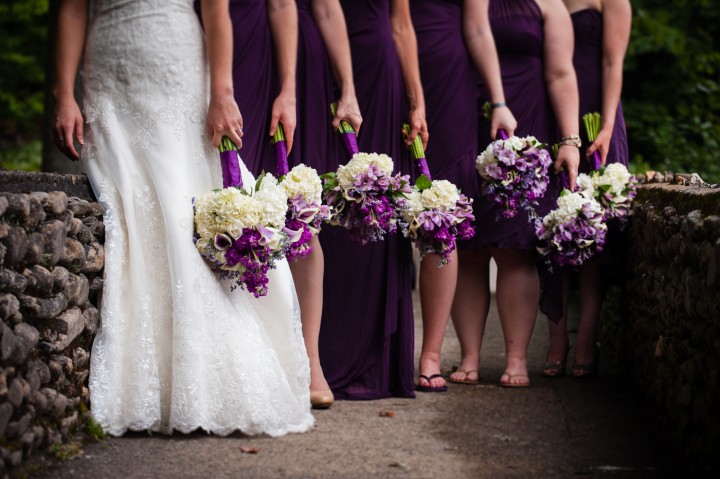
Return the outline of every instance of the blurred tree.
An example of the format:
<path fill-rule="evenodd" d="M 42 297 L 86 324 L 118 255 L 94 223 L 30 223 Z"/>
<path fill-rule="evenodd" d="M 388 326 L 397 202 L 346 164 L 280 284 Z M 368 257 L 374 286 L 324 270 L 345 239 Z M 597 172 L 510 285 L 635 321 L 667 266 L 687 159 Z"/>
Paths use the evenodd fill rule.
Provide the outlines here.
<path fill-rule="evenodd" d="M 698 171 L 708 182 L 720 182 L 720 156 L 717 151 L 720 144 L 720 44 L 720 3 L 716 0 L 637 0 L 632 2 L 634 10 L 633 29 L 625 67 L 625 82 L 623 96 L 632 161 L 641 167 L 680 172 Z"/>

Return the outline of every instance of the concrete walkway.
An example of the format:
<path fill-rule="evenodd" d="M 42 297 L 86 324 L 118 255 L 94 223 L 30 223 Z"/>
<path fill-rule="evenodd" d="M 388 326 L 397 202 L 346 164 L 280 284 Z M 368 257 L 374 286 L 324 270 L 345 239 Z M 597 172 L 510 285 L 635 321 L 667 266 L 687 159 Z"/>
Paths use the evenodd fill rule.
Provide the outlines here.
<path fill-rule="evenodd" d="M 331 410 L 315 412 L 317 423 L 312 432 L 279 438 L 232 436 L 224 439 L 200 433 L 168 437 L 133 434 L 87 446 L 84 454 L 39 477 L 50 478 L 336 478 L 531 478 L 564 478 L 578 476 L 625 478 L 676 477 L 667 467 L 672 461 L 663 452 L 652 419 L 631 384 L 607 371 L 595 380 L 545 379 L 539 375 L 545 356 L 546 334 L 545 320 L 539 317 L 531 345 L 530 357 L 532 386 L 528 389 L 501 389 L 495 385 L 504 367 L 503 340 L 494 305 L 488 323 L 481 367 L 481 385 L 451 385 L 448 393 L 419 393 L 416 400 L 392 399 L 364 402 L 338 401 Z M 459 359 L 459 349 L 453 328 L 449 326 L 443 356 L 443 370 L 449 370 Z M 416 352 L 420 349 L 421 332 L 419 304 L 416 297 Z M 258 453 L 243 453 L 243 447 L 258 448 Z M 382 417 L 391 410 L 393 417 Z"/>

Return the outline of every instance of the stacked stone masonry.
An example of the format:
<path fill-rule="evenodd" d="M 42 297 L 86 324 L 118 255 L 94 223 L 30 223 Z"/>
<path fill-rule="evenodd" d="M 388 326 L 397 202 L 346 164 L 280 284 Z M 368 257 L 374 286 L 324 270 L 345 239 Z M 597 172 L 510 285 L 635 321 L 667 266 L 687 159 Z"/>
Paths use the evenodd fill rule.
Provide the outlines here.
<path fill-rule="evenodd" d="M 88 383 L 90 347 L 99 322 L 98 302 L 101 296 L 104 261 L 104 229 L 100 206 L 92 200 L 86 178 L 74 177 L 70 183 L 81 189 L 84 181 L 86 198 L 70 197 L 62 191 L 19 193 L 5 192 L 19 189 L 16 178 L 33 179 L 33 188 L 40 189 L 55 185 L 49 180 L 60 175 L 24 175 L 1 172 L 0 180 L 0 478 L 20 465 L 34 452 L 65 441 L 83 421 L 83 413 L 89 405 Z"/>
<path fill-rule="evenodd" d="M 692 469 L 700 476 L 717 473 L 720 460 L 717 454 L 720 447 L 720 188 L 704 186 L 691 187 L 665 184 L 648 184 L 640 188 L 634 212 L 633 224 L 630 233 L 632 240 L 628 263 L 630 272 L 626 284 L 625 298 L 629 308 L 625 331 L 621 331 L 628 343 L 635 376 L 640 387 L 656 405 L 659 416 Z"/>

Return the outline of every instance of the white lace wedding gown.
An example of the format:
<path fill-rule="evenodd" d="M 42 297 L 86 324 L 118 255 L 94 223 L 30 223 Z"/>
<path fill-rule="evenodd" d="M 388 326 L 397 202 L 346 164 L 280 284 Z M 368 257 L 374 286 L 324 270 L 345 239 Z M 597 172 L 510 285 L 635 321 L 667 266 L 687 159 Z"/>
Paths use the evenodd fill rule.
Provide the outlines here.
<path fill-rule="evenodd" d="M 209 145 L 206 124 L 209 85 L 203 35 L 191 0 L 96 0 L 87 43 L 83 73 L 87 141 L 82 156 L 94 190 L 105 211 L 106 239 L 106 271 L 101 311 L 102 325 L 92 348 L 90 381 L 91 413 L 110 434 L 120 435 L 129 429 L 167 432 L 201 429 L 223 436 L 237 430 L 250 434 L 264 433 L 275 436 L 308 430 L 313 424 L 309 399 L 309 365 L 303 342 L 295 291 L 286 261 L 271 273 L 268 297 L 257 299 L 239 289 L 233 292 L 215 279 L 192 244 L 193 217 L 192 198 L 221 185 L 218 153 Z M 254 181 L 246 169 L 242 170 L 245 182 Z"/>

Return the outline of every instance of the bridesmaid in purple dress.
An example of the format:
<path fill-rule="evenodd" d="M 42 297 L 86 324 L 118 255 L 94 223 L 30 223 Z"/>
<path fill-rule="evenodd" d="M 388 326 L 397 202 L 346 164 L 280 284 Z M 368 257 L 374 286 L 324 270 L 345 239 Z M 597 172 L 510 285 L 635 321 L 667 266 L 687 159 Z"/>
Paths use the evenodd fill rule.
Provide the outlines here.
<path fill-rule="evenodd" d="M 584 151 L 588 157 L 595 151 L 599 151 L 603 164 L 616 163 L 628 164 L 628 150 L 624 119 L 620 103 L 623 61 L 629 40 L 632 16 L 630 2 L 626 0 L 563 0 L 571 14 L 575 35 L 574 65 L 576 69 L 580 95 L 580 115 L 596 111 L 602 114 L 603 123 L 597 139 Z M 605 290 L 607 276 L 617 268 L 620 233 L 616 225 L 611 224 L 604 251 L 581 267 L 579 272 L 580 314 L 575 361 L 570 374 L 574 377 L 590 377 L 596 375 L 597 363 L 596 330 Z M 567 302 L 570 277 L 565 275 L 565 294 L 556 295 L 556 305 L 542 308 L 550 318 L 549 325 L 550 341 L 544 375 L 550 377 L 564 376 L 569 342 L 567 335 Z M 581 161 L 580 172 L 590 172 L 590 161 Z"/>
<path fill-rule="evenodd" d="M 478 122 L 477 83 L 479 70 L 489 88 L 491 101 L 498 104 L 505 102 L 498 60 L 488 18 L 488 0 L 413 0 L 411 12 L 418 43 L 421 77 L 426 100 L 428 128 L 433 132 L 426 154 L 432 178 L 450 180 L 471 198 L 478 193 L 478 177 L 474 166 L 478 148 L 477 141 Z M 446 391 L 445 381 L 440 374 L 440 352 L 457 282 L 458 260 L 456 250 L 447 265 L 439 269 L 437 256 L 431 254 L 422 260 L 420 268 L 420 290 L 423 325 L 423 340 L 420 358 L 418 391 Z M 517 125 L 508 108 L 496 108 L 493 113 L 490 135 L 494 137 L 497 128 L 504 128 L 510 136 Z M 478 383 L 477 370 L 459 370 L 450 381 L 466 383 Z"/>
<path fill-rule="evenodd" d="M 515 134 L 519 136 L 533 135 L 543 142 L 550 144 L 556 143 L 556 123 L 562 142 L 554 169 L 567 168 L 573 187 L 579 163 L 578 141 L 579 137 L 577 84 L 572 64 L 572 26 L 569 15 L 560 0 L 490 0 L 489 11 L 491 25 L 498 49 L 503 83 L 508 105 L 517 118 L 518 124 Z M 478 230 L 470 244 L 465 244 L 459 255 L 458 286 L 451 314 L 463 349 L 459 371 L 478 370 L 480 347 L 490 301 L 489 282 L 489 260 L 494 257 L 498 267 L 496 299 L 505 339 L 506 353 L 506 367 L 499 384 L 505 387 L 525 387 L 529 385 L 527 370 L 527 349 L 537 313 L 540 292 L 538 275 L 535 263 L 535 236 L 533 226 L 523 213 L 510 220 L 498 219 L 499 208 L 481 194 L 475 198 L 475 212 Z M 552 208 L 558 190 L 554 187 L 549 189 L 537 214 L 544 214 Z M 480 149 L 491 141 L 487 123 L 480 120 Z M 480 101 L 489 98 L 484 93 Z"/>
<path fill-rule="evenodd" d="M 264 171 L 275 171 L 272 156 L 270 140 L 276 129 L 278 122 L 282 123 L 287 137 L 288 149 L 292 148 L 293 135 L 296 123 L 295 99 L 297 36 L 297 13 L 295 2 L 288 0 L 230 0 L 230 13 L 233 26 L 233 81 L 235 99 L 244 118 L 241 155 L 247 167 L 255 176 Z M 278 68 L 273 67 L 273 58 Z"/>
<path fill-rule="evenodd" d="M 295 143 L 288 162 L 291 167 L 301 163 L 314 167 L 320 174 L 336 170 L 340 161 L 344 161 L 345 156 L 340 143 L 339 135 L 332 129 L 339 125 L 340 120 L 346 120 L 358 131 L 362 122 L 355 94 L 349 44 L 343 13 L 339 0 L 298 0 L 298 36 L 297 97 L 298 125 L 295 131 Z M 324 257 L 318 237 L 314 236 L 311 241 L 312 252 L 306 258 L 295 261 L 290 264 L 301 305 L 302 327 L 311 370 L 310 399 L 314 408 L 329 408 L 335 400 L 323 373 L 319 357 L 318 344 L 323 306 L 323 281 Z M 331 125 L 330 104 L 335 98 L 332 70 L 336 75 L 341 92 L 335 117 Z M 331 295 L 333 289 L 328 284 Z"/>
<path fill-rule="evenodd" d="M 345 231 L 334 228 L 323 228 L 320 240 L 327 260 L 322 321 L 320 336 L 320 355 L 323 371 L 337 399 L 374 399 L 392 396 L 414 397 L 413 333 L 414 329 L 411 288 L 411 251 L 409 243 L 400 235 L 391 235 L 386 240 L 362 246 L 350 240 Z M 418 134 L 427 143 L 424 100 L 419 76 L 415 38 L 409 14 L 408 0 L 341 0 L 348 28 L 357 96 L 365 122 L 358 138 L 360 151 L 383 153 L 392 156 L 396 171 L 411 172 L 412 162 L 401 136 L 403 122 L 409 122 L 414 130 L 408 141 Z"/>

